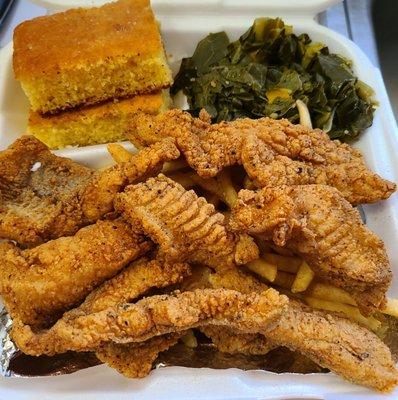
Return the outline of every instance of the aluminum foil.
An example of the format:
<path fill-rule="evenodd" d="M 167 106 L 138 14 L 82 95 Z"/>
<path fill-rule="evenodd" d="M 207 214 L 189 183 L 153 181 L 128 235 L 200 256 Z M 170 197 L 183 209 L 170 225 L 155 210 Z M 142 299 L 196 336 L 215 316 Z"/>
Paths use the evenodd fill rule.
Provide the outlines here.
<path fill-rule="evenodd" d="M 10 330 L 12 326 L 12 320 L 7 312 L 3 306 L 0 313 L 0 337 L 1 341 L 0 346 L 0 361 L 1 375 L 5 377 L 9 377 L 14 376 L 13 370 L 12 372 L 9 367 L 12 357 L 19 353 L 17 348 L 12 341 L 9 335 Z"/>

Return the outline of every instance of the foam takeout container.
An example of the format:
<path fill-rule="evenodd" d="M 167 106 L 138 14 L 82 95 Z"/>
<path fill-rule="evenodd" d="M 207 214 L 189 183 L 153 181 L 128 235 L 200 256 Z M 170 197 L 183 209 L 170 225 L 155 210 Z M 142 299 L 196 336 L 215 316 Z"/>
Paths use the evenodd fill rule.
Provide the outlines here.
<path fill-rule="evenodd" d="M 125 378 L 104 365 L 78 371 L 70 375 L 33 378 L 0 378 L 0 399 L 86 399 L 146 399 L 150 400 L 183 399 L 237 399 L 241 400 L 290 399 L 367 399 L 398 399 L 398 389 L 388 395 L 381 395 L 356 385 L 345 382 L 334 374 L 278 374 L 262 371 L 242 371 L 237 369 L 219 370 L 170 367 L 155 370 L 146 379 L 134 380 Z M 353 60 L 353 68 L 358 77 L 374 88 L 380 105 L 376 112 L 373 124 L 354 145 L 364 153 L 368 166 L 387 179 L 398 182 L 398 164 L 394 161 L 398 150 L 398 130 L 380 72 L 354 43 L 316 22 L 315 15 L 340 0 L 153 0 L 152 4 L 157 18 L 161 23 L 162 36 L 175 73 L 178 69 L 181 58 L 192 54 L 199 40 L 211 32 L 225 30 L 232 40 L 237 38 L 251 26 L 254 18 L 262 16 L 281 16 L 284 21 L 293 26 L 296 33 L 308 33 L 313 40 L 325 43 L 329 49 Z M 0 51 L 0 149 L 4 149 L 26 130 L 28 112 L 28 102 L 18 82 L 14 80 L 12 69 L 12 42 Z M 395 275 L 388 295 L 398 297 L 398 254 L 395 247 L 398 242 L 398 197 L 396 193 L 390 199 L 379 204 L 363 206 L 368 226 L 384 240 Z M 80 148 L 66 149 L 55 153 L 68 157 L 92 167 L 101 167 L 112 162 L 104 144 Z M 89 6 L 103 4 L 105 0 L 36 0 L 51 12 L 77 6 Z"/>

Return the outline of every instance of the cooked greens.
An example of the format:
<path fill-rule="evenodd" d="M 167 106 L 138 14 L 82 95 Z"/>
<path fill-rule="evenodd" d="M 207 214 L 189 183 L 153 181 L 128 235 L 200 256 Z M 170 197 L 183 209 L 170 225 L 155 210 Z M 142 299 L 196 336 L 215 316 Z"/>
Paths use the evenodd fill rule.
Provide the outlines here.
<path fill-rule="evenodd" d="M 313 126 L 327 131 L 331 137 L 346 140 L 356 137 L 359 133 L 372 124 L 375 105 L 372 100 L 373 92 L 371 88 L 359 80 L 353 74 L 350 61 L 341 56 L 331 53 L 325 45 L 312 42 L 307 34 L 296 35 L 292 33 L 292 27 L 284 24 L 282 19 L 260 18 L 255 20 L 253 26 L 236 41 L 230 42 L 225 32 L 212 33 L 199 42 L 192 57 L 183 59 L 172 89 L 173 95 L 182 90 L 187 97 L 191 112 L 197 115 L 202 107 L 209 112 L 214 121 L 231 120 L 242 117 L 259 118 L 265 116 L 276 118 L 286 118 L 295 123 L 299 122 L 299 114 L 295 100 L 301 100 L 308 106 Z"/>

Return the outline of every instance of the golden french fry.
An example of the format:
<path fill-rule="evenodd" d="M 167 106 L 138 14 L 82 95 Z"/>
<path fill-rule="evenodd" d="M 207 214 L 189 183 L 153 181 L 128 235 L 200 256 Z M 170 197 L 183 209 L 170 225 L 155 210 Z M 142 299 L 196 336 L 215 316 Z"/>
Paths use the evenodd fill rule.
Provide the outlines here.
<path fill-rule="evenodd" d="M 247 176 L 244 178 L 243 185 L 244 189 L 254 190 L 257 189 L 257 188 L 252 180 Z"/>
<path fill-rule="evenodd" d="M 267 252 L 262 255 L 262 257 L 269 263 L 277 265 L 279 270 L 292 273 L 296 273 L 301 265 L 302 264 L 302 260 L 301 259 L 297 257 L 285 256 L 277 254 Z"/>
<path fill-rule="evenodd" d="M 356 305 L 355 301 L 348 292 L 338 287 L 328 284 L 317 282 L 313 282 L 308 288 L 305 293 L 305 294 L 315 298 L 317 298 L 333 302 L 336 302 L 351 305 Z"/>
<path fill-rule="evenodd" d="M 116 163 L 120 164 L 121 163 L 129 161 L 133 156 L 134 155 L 127 150 L 121 145 L 116 143 L 111 143 L 107 145 L 107 149 L 110 154 Z"/>
<path fill-rule="evenodd" d="M 169 178 L 173 180 L 182 185 L 185 189 L 189 189 L 196 185 L 196 184 L 193 180 L 190 175 L 190 173 L 180 173 L 179 172 L 169 175 Z"/>
<path fill-rule="evenodd" d="M 182 158 L 168 162 L 165 163 L 162 170 L 162 173 L 167 174 L 169 174 L 180 170 L 188 167 L 188 165 L 185 159 L 183 158 Z"/>
<path fill-rule="evenodd" d="M 277 275 L 277 269 L 276 265 L 268 263 L 268 262 L 261 258 L 253 261 L 245 265 L 248 269 L 271 282 L 275 282 L 274 281 Z"/>
<path fill-rule="evenodd" d="M 308 296 L 304 296 L 305 302 L 312 307 L 329 311 L 336 312 L 340 312 L 346 315 L 350 319 L 355 321 L 365 326 L 373 331 L 377 331 L 381 326 L 381 322 L 372 316 L 368 317 L 363 316 L 360 312 L 358 308 L 350 305 L 327 301 Z"/>
<path fill-rule="evenodd" d="M 305 261 L 304 260 L 299 268 L 291 288 L 292 293 L 297 293 L 305 291 L 313 280 L 315 274 Z"/>
<path fill-rule="evenodd" d="M 202 178 L 194 172 L 189 172 L 188 175 L 195 183 L 195 184 L 199 186 L 203 189 L 211 193 L 217 195 L 221 200 L 225 200 L 223 198 L 223 193 L 218 183 L 215 178 L 210 178 L 206 179 Z"/>
<path fill-rule="evenodd" d="M 186 346 L 190 348 L 195 348 L 199 345 L 198 344 L 197 340 L 192 330 L 188 330 L 185 335 L 181 338 L 181 340 L 184 344 Z"/>
<path fill-rule="evenodd" d="M 231 179 L 230 170 L 226 168 L 224 168 L 217 176 L 216 178 L 217 182 L 218 182 L 223 194 L 223 199 L 226 204 L 230 207 L 232 208 L 235 204 L 238 198 L 238 196 L 237 192 L 234 187 Z"/>
<path fill-rule="evenodd" d="M 392 298 L 387 298 L 387 301 L 385 306 L 383 310 L 382 311 L 381 309 L 382 313 L 390 315 L 395 317 L 398 318 L 398 299 Z"/>

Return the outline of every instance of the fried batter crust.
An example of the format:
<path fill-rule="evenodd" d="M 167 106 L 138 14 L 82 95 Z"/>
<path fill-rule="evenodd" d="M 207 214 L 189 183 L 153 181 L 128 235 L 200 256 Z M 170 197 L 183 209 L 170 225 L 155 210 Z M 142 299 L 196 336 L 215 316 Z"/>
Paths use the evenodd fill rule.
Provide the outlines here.
<path fill-rule="evenodd" d="M 112 209 L 113 196 L 128 184 L 145 179 L 152 174 L 158 174 L 163 162 L 178 158 L 179 152 L 173 143 L 173 139 L 168 139 L 144 150 L 133 157 L 129 162 L 96 172 L 65 158 L 54 156 L 46 146 L 32 136 L 23 136 L 15 142 L 6 150 L 0 153 L 0 237 L 14 240 L 22 245 L 31 246 L 40 244 L 47 240 L 72 235 L 81 227 L 94 222 Z"/>
<path fill-rule="evenodd" d="M 225 167 L 235 164 L 242 164 L 252 181 L 259 187 L 272 187 L 281 185 L 326 184 L 336 187 L 351 204 L 371 203 L 387 198 L 397 189 L 395 184 L 383 179 L 368 169 L 360 152 L 346 144 L 330 139 L 327 134 L 318 129 L 311 130 L 300 125 L 293 125 L 287 120 L 276 120 L 268 118 L 253 120 L 248 118 L 214 124 L 209 124 L 209 119 L 203 111 L 199 120 L 180 110 L 175 109 L 158 116 L 138 114 L 132 122 L 134 128 L 129 135 L 131 142 L 140 145 L 151 144 L 165 137 L 172 137 L 192 168 L 202 177 L 211 177 L 216 175 Z"/>
<path fill-rule="evenodd" d="M 143 257 L 128 266 L 117 275 L 105 282 L 90 293 L 79 307 L 68 312 L 68 316 L 74 315 L 74 316 L 98 312 L 121 303 L 127 303 L 146 293 L 150 289 L 154 287 L 160 288 L 182 282 L 183 279 L 190 274 L 190 266 L 185 263 L 168 263 L 162 262 L 156 259 L 150 261 L 147 257 Z"/>
<path fill-rule="evenodd" d="M 120 221 L 98 221 L 96 224 L 83 228 L 73 236 L 61 238 L 48 242 L 32 249 L 22 250 L 10 242 L 0 243 L 0 292 L 7 308 L 12 317 L 20 320 L 34 327 L 40 327 L 47 326 L 56 320 L 66 310 L 81 301 L 97 286 L 107 279 L 112 277 L 130 262 L 144 253 L 151 247 L 150 242 L 132 231 L 127 223 Z"/>
<path fill-rule="evenodd" d="M 153 363 L 161 352 L 166 350 L 175 345 L 184 333 L 171 333 L 165 335 L 154 337 L 144 342 L 123 344 L 110 343 L 103 346 L 96 351 L 97 358 L 128 378 L 142 378 L 148 375 L 152 369 Z"/>
<path fill-rule="evenodd" d="M 62 318 L 50 329 L 34 333 L 29 326 L 22 324 L 17 318 L 14 322 L 12 333 L 13 340 L 24 353 L 34 355 L 63 353 L 69 350 L 78 351 L 93 350 L 109 342 L 122 343 L 141 342 L 160 335 L 182 331 L 202 325 L 224 325 L 243 332 L 255 333 L 264 330 L 265 326 L 275 321 L 287 307 L 288 299 L 274 290 L 270 289 L 260 294 L 251 293 L 246 295 L 236 291 L 220 289 L 199 289 L 195 291 L 148 297 L 134 304 L 125 303 L 99 312 L 75 317 L 73 315 Z"/>
<path fill-rule="evenodd" d="M 129 184 L 145 181 L 148 177 L 156 175 L 161 171 L 164 163 L 178 158 L 181 155 L 171 138 L 167 138 L 149 147 L 143 149 L 133 156 L 131 161 L 116 165 L 101 172 L 97 172 L 95 177 L 87 187 L 84 193 L 82 204 L 83 213 L 89 221 L 95 221 L 113 209 L 113 201 L 116 194 L 120 192 Z"/>
<path fill-rule="evenodd" d="M 290 301 L 287 308 L 281 315 L 276 322 L 271 324 L 262 332 L 265 336 L 263 346 L 285 346 L 306 356 L 318 364 L 340 375 L 347 380 L 385 392 L 392 390 L 398 384 L 398 372 L 396 368 L 389 349 L 375 334 L 353 322 L 336 314 L 320 311 L 316 311 L 296 301 Z M 268 287 L 250 275 L 236 269 L 210 275 L 209 281 L 212 287 L 239 290 L 244 293 L 253 291 L 262 292 Z M 245 352 L 245 335 L 237 343 Z"/>
<path fill-rule="evenodd" d="M 345 289 L 355 297 L 360 308 L 365 312 L 369 312 L 383 305 L 385 299 L 385 295 L 392 278 L 392 273 L 383 242 L 362 223 L 359 213 L 346 201 L 336 189 L 322 185 L 304 185 L 291 187 L 266 188 L 256 191 L 242 190 L 239 194 L 239 199 L 232 213 L 231 226 L 235 229 L 253 234 L 261 234 L 265 239 L 292 250 L 304 258 L 317 275 Z"/>
<path fill-rule="evenodd" d="M 115 209 L 135 226 L 141 226 L 143 231 L 160 245 L 160 255 L 169 260 L 181 260 L 208 265 L 218 270 L 228 268 L 238 263 L 245 263 L 258 257 L 258 250 L 253 240 L 247 236 L 235 235 L 228 231 L 222 214 L 216 212 L 213 205 L 208 203 L 203 197 L 198 198 L 193 190 L 187 191 L 179 184 L 161 174 L 154 178 L 150 178 L 146 182 L 127 187 L 125 192 L 118 195 L 115 200 Z"/>
<path fill-rule="evenodd" d="M 346 380 L 385 392 L 391 391 L 398 384 L 398 372 L 396 368 L 389 349 L 375 334 L 357 324 L 336 315 L 310 309 L 298 303 L 292 303 L 288 309 L 274 325 L 268 326 L 264 333 L 271 341 L 287 347 L 293 350 L 298 351 L 311 359 L 321 366 L 329 369 L 345 378 Z"/>

